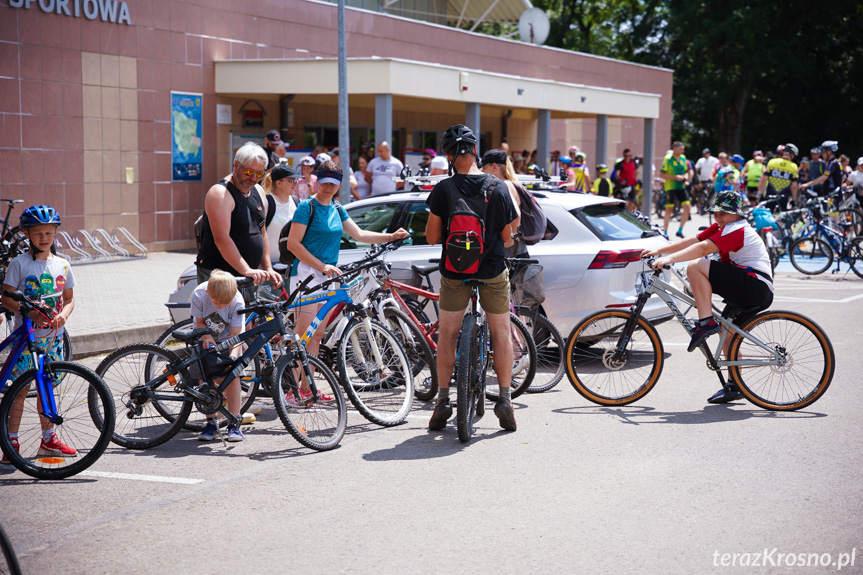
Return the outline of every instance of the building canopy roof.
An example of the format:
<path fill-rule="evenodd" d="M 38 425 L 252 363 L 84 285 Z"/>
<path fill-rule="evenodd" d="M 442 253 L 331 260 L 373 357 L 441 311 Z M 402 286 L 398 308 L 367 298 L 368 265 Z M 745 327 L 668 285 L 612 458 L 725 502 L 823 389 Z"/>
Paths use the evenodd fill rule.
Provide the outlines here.
<path fill-rule="evenodd" d="M 389 94 L 405 103 L 403 107 L 429 111 L 432 101 L 438 110 L 443 106 L 462 106 L 467 103 L 488 107 L 529 111 L 531 115 L 540 109 L 550 110 L 553 118 L 589 117 L 593 116 L 659 118 L 660 95 L 539 79 L 409 60 L 382 58 L 349 58 L 347 62 L 348 92 L 352 105 L 363 105 L 379 94 Z M 294 60 L 248 60 L 216 61 L 216 94 L 264 98 L 287 94 L 310 97 L 323 104 L 322 96 L 338 96 L 338 67 L 337 58 Z M 261 79 L 250 83 L 249 78 Z"/>

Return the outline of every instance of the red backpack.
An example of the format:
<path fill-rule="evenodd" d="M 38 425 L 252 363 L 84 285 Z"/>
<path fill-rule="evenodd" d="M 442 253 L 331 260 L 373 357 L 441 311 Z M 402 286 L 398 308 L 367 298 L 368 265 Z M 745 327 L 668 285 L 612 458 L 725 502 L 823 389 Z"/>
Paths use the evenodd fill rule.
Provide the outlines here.
<path fill-rule="evenodd" d="M 486 227 L 484 222 L 489 200 L 498 180 L 495 176 L 488 175 L 479 195 L 469 195 L 461 191 L 455 181 L 451 178 L 444 180 L 450 211 L 447 228 L 445 269 L 454 272 L 469 275 L 477 272 L 486 253 Z"/>

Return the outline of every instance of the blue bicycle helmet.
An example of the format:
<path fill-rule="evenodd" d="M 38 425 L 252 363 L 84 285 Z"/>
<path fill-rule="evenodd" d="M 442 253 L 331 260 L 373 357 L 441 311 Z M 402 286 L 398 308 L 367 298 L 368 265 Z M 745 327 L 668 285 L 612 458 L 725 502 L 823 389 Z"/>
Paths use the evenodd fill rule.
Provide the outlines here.
<path fill-rule="evenodd" d="M 731 157 L 732 161 L 737 163 L 744 164 L 745 160 L 742 155 L 738 154 L 736 154 Z"/>
<path fill-rule="evenodd" d="M 573 159 L 569 156 L 560 156 L 558 161 L 562 164 L 571 164 Z"/>
<path fill-rule="evenodd" d="M 19 224 L 22 229 L 28 229 L 39 225 L 52 224 L 56 226 L 61 226 L 61 219 L 55 208 L 45 205 L 34 205 L 24 210 L 19 218 Z"/>

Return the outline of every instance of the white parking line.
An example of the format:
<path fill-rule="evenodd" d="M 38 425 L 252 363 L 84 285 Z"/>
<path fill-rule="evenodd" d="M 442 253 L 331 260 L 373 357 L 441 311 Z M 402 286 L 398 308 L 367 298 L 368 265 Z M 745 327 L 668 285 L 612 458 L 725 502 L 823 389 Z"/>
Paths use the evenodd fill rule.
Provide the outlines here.
<path fill-rule="evenodd" d="M 183 478 L 134 474 L 85 470 L 78 474 L 81 476 L 100 477 L 131 480 L 183 484 L 196 484 L 203 483 L 205 480 L 197 479 Z"/>

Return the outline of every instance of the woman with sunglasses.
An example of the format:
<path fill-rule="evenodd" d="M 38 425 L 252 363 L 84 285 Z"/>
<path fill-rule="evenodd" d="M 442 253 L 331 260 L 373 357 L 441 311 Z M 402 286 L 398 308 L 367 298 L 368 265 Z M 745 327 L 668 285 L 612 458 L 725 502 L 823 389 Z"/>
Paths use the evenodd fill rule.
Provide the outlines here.
<path fill-rule="evenodd" d="M 263 190 L 257 184 L 264 177 L 268 159 L 265 151 L 257 144 L 251 142 L 242 146 L 235 155 L 232 172 L 209 189 L 205 197 L 201 247 L 196 258 L 198 284 L 208 281 L 213 269 L 220 269 L 236 276 L 251 277 L 256 285 L 270 280 L 277 286 L 281 285 L 281 277 L 273 270 L 268 247 L 269 242 L 265 226 L 266 212 L 266 203 Z"/>
<path fill-rule="evenodd" d="M 377 244 L 407 237 L 409 233 L 401 228 L 392 233 L 383 233 L 364 230 L 355 223 L 336 199 L 343 177 L 342 166 L 332 161 L 325 161 L 316 172 L 320 189 L 315 197 L 300 203 L 294 215 L 287 242 L 288 250 L 296 256 L 290 272 L 290 291 L 294 290 L 309 276 L 313 277 L 309 285 L 314 286 L 325 280 L 343 274 L 337 266 L 340 246 L 343 231 L 357 241 L 369 244 Z M 299 308 L 294 333 L 302 334 L 309 326 L 320 305 L 312 304 Z M 327 319 L 307 344 L 308 353 L 317 354 Z M 294 406 L 295 399 L 290 393 L 287 402 Z"/>

